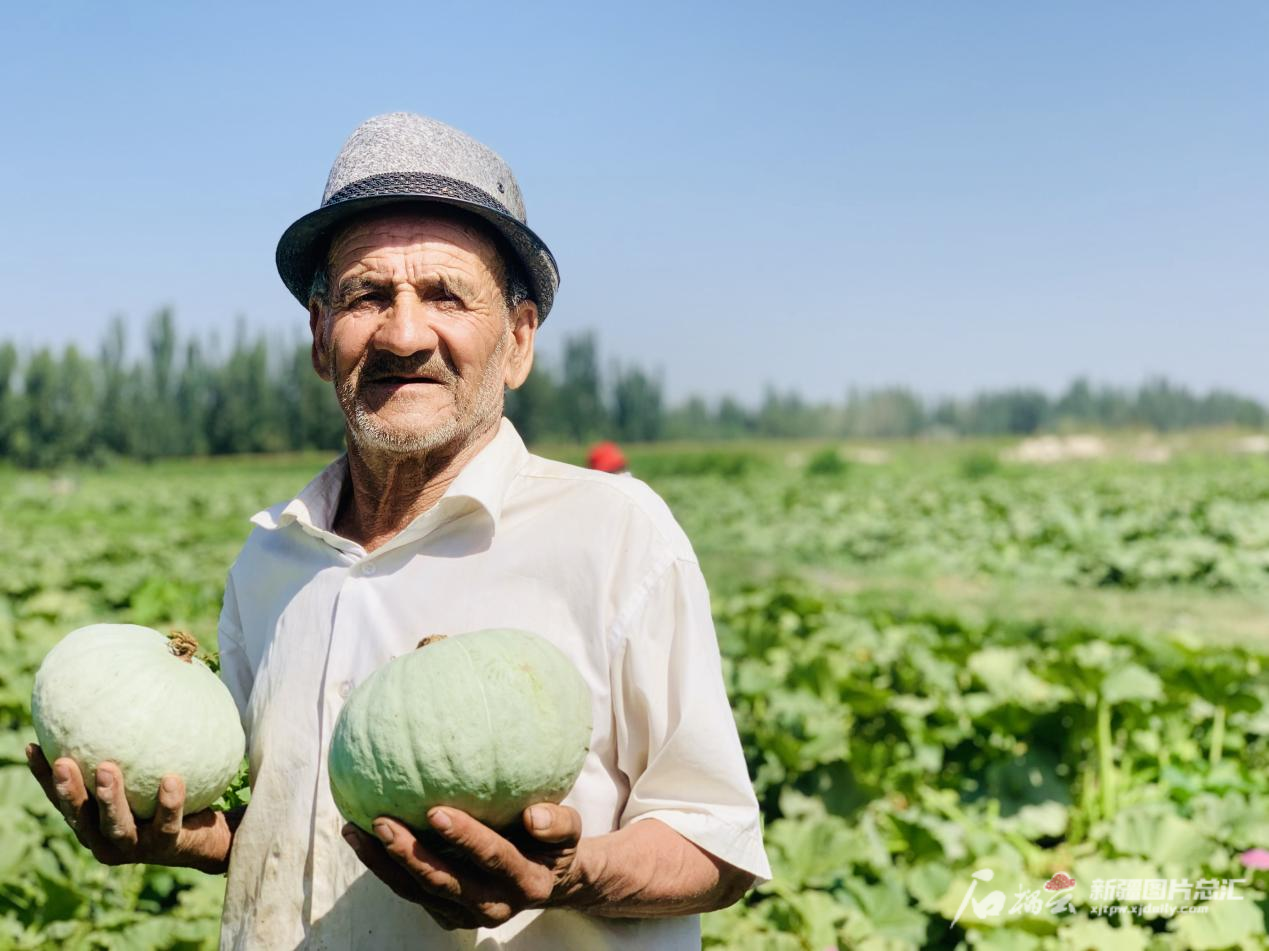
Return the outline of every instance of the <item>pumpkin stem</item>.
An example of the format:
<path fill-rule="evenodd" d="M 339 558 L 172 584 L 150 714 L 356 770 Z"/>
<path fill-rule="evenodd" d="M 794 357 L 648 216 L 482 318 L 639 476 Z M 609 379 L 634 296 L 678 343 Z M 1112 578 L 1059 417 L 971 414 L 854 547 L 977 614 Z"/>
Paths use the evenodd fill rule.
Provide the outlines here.
<path fill-rule="evenodd" d="M 435 635 L 430 635 L 425 637 L 418 642 L 416 649 L 424 647 L 432 643 L 446 638 L 448 635 L 440 634 Z"/>
<path fill-rule="evenodd" d="M 199 646 L 195 637 L 188 632 L 173 630 L 169 635 L 169 649 L 173 655 L 188 663 L 192 663 Z"/>

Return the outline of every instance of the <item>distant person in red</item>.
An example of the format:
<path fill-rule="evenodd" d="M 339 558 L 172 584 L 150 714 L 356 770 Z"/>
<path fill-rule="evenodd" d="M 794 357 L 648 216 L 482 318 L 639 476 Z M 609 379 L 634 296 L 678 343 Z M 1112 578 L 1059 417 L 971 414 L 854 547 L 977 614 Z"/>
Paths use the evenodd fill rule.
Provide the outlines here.
<path fill-rule="evenodd" d="M 595 445 L 590 451 L 587 464 L 589 468 L 609 473 L 620 474 L 628 472 L 628 464 L 622 452 L 615 443 L 606 441 Z"/>

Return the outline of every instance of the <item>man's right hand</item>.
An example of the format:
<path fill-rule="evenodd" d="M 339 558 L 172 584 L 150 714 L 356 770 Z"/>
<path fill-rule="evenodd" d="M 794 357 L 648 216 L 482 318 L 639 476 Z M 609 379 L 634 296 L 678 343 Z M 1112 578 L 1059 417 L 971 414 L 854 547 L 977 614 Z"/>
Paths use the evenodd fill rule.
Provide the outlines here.
<path fill-rule="evenodd" d="M 107 865 L 142 863 L 193 868 L 213 874 L 225 872 L 234 828 L 225 813 L 208 810 L 184 817 L 185 787 L 179 776 L 165 776 L 161 782 L 155 814 L 150 821 L 136 819 L 127 803 L 123 776 L 115 763 L 101 763 L 96 772 L 95 797 L 89 795 L 82 774 L 74 761 L 63 756 L 50 767 L 39 745 L 31 744 L 26 749 L 29 767 L 52 804 L 60 811 L 80 842 L 100 862 Z"/>

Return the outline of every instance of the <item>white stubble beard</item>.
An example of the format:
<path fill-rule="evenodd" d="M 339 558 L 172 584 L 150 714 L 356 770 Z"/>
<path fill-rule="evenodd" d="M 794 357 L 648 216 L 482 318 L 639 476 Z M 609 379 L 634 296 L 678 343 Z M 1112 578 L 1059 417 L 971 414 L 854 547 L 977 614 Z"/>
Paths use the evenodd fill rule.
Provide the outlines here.
<path fill-rule="evenodd" d="M 464 401 L 455 388 L 454 412 L 450 419 L 441 425 L 404 432 L 385 427 L 359 397 L 350 377 L 333 383 L 337 398 L 344 413 L 350 437 L 361 450 L 399 455 L 425 456 L 444 448 L 462 444 L 474 434 L 482 432 L 501 416 L 503 401 L 503 380 L 494 370 L 505 352 L 509 329 L 505 329 L 483 370 L 480 385 L 468 401 Z M 335 367 L 333 347 L 329 354 L 330 366 Z"/>

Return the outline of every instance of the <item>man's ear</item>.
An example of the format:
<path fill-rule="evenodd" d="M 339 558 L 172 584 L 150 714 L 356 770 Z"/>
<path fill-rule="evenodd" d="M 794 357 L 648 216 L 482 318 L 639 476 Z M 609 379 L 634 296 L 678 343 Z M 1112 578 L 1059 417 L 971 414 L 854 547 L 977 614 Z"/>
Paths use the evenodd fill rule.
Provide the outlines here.
<path fill-rule="evenodd" d="M 329 383 L 332 379 L 332 369 L 329 365 L 328 355 L 329 351 L 329 342 L 327 338 L 328 325 L 323 308 L 315 299 L 309 303 L 310 327 L 312 338 L 312 347 L 311 356 L 313 367 L 320 378 Z"/>
<path fill-rule="evenodd" d="M 536 303 L 530 300 L 526 300 L 517 305 L 510 318 L 511 328 L 511 343 L 509 349 L 504 380 L 506 387 L 513 389 L 519 388 L 527 378 L 532 367 L 533 361 L 535 336 L 538 325 L 538 313 Z"/>

